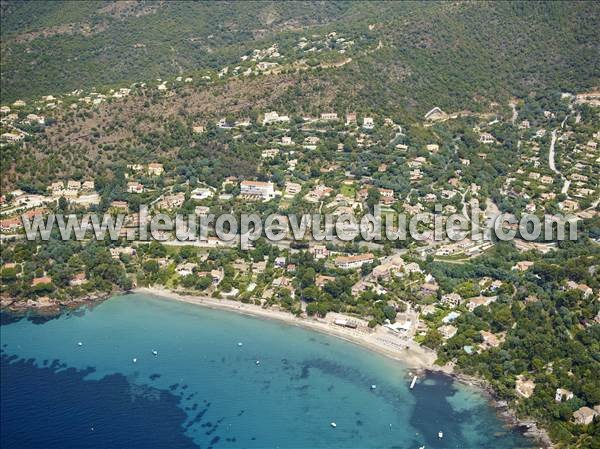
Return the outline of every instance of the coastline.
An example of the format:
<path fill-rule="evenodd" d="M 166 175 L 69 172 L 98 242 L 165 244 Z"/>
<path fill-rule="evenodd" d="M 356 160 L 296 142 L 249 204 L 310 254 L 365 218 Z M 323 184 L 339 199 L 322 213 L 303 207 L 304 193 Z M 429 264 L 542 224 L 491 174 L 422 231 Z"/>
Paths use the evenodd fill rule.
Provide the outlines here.
<path fill-rule="evenodd" d="M 455 381 L 476 389 L 484 394 L 496 410 L 498 417 L 510 427 L 514 428 L 530 439 L 542 449 L 552 449 L 554 446 L 546 430 L 538 426 L 536 422 L 530 419 L 520 419 L 505 401 L 499 400 L 492 386 L 483 379 L 461 373 L 455 372 L 451 366 L 440 366 L 434 363 L 437 358 L 436 353 L 411 342 L 408 347 L 391 347 L 382 343 L 377 337 L 388 332 L 381 327 L 368 334 L 358 332 L 347 328 L 341 327 L 322 319 L 296 317 L 287 311 L 270 309 L 265 309 L 258 305 L 242 303 L 238 301 L 181 293 L 161 287 L 138 287 L 130 293 L 141 293 L 218 310 L 228 311 L 240 314 L 264 319 L 275 320 L 342 339 L 401 363 L 418 375 L 424 375 L 428 372 L 443 374 L 449 376 Z"/>
<path fill-rule="evenodd" d="M 537 422 L 529 418 L 519 418 L 509 404 L 499 399 L 493 388 L 485 379 L 455 371 L 451 365 L 441 366 L 434 363 L 438 355 L 433 351 L 411 342 L 403 341 L 401 346 L 391 346 L 384 337 L 390 338 L 390 332 L 380 326 L 375 330 L 360 331 L 335 325 L 332 321 L 316 318 L 305 318 L 297 317 L 285 310 L 267 309 L 257 305 L 244 303 L 229 299 L 220 299 L 170 290 L 164 287 L 155 286 L 151 287 L 140 287 L 127 291 L 114 291 L 110 293 L 94 294 L 64 302 L 48 304 L 35 304 L 27 303 L 15 308 L 13 304 L 3 304 L 2 309 L 19 316 L 32 312 L 41 317 L 53 317 L 67 310 L 72 310 L 84 305 L 92 306 L 116 295 L 139 293 L 213 309 L 232 312 L 263 319 L 274 320 L 341 339 L 403 364 L 406 369 L 419 376 L 425 376 L 428 372 L 441 374 L 449 376 L 455 381 L 478 390 L 485 395 L 501 420 L 533 441 L 541 449 L 553 449 L 554 445 L 545 429 L 539 426 Z"/>
<path fill-rule="evenodd" d="M 278 321 L 336 337 L 366 348 L 386 357 L 400 362 L 410 369 L 421 371 L 425 370 L 452 374 L 452 367 L 435 365 L 435 361 L 437 357 L 436 353 L 411 342 L 404 343 L 400 346 L 393 346 L 390 342 L 390 337 L 387 330 L 380 328 L 371 332 L 367 332 L 341 327 L 325 320 L 314 318 L 298 318 L 287 311 L 270 309 L 265 309 L 260 306 L 227 299 L 220 299 L 204 296 L 184 294 L 158 287 L 141 287 L 130 291 L 134 293 L 141 293 L 224 311 L 231 311 L 240 314 Z"/>

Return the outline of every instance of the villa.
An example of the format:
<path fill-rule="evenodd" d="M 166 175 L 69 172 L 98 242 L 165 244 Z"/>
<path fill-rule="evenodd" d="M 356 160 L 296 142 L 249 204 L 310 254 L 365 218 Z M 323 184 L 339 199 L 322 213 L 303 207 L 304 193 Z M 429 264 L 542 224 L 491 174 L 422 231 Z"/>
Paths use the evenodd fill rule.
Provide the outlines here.
<path fill-rule="evenodd" d="M 250 181 L 245 180 L 240 183 L 240 195 L 247 197 L 258 197 L 264 200 L 269 200 L 275 197 L 274 185 L 270 182 Z"/>
<path fill-rule="evenodd" d="M 336 258 L 335 263 L 336 267 L 343 269 L 354 269 L 359 268 L 363 265 L 367 263 L 372 263 L 375 259 L 373 254 L 369 253 L 364 253 L 366 254 L 361 254 L 349 256 L 341 256 Z"/>

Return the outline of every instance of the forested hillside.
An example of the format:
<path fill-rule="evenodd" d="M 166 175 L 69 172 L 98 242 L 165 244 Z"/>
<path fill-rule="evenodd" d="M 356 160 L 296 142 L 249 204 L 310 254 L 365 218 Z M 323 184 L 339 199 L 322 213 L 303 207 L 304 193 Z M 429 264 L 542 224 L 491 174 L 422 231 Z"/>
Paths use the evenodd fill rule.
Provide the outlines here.
<path fill-rule="evenodd" d="M 596 27 L 600 14 L 598 2 L 564 3 L 442 3 L 270 2 L 219 3 L 191 2 L 7 2 L 2 2 L 2 102 L 108 84 L 113 85 L 190 73 L 202 69 L 217 69 L 240 62 L 240 57 L 252 50 L 276 43 L 284 50 L 300 38 L 334 31 L 360 37 L 365 51 L 350 53 L 350 62 L 337 69 L 313 72 L 309 75 L 326 83 L 333 92 L 332 102 L 341 106 L 351 103 L 373 108 L 398 109 L 420 113 L 434 103 L 450 109 L 483 108 L 500 97 L 523 96 L 535 91 L 584 89 L 598 85 L 600 37 Z M 291 64 L 300 57 L 289 51 L 285 61 Z"/>

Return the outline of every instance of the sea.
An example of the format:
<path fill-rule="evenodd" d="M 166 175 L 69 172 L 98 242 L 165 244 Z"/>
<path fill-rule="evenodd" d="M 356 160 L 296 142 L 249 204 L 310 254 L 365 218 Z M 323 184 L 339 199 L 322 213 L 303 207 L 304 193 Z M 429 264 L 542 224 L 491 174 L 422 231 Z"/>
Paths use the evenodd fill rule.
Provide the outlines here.
<path fill-rule="evenodd" d="M 406 366 L 341 339 L 286 324 L 193 305 L 144 294 L 129 294 L 112 298 L 92 307 L 88 306 L 52 318 L 1 316 L 0 448 L 14 449 L 211 448 L 315 448 L 480 449 L 531 448 L 533 443 L 514 430 L 505 426 L 483 394 L 442 374 L 428 373 L 410 390 L 411 372 Z"/>

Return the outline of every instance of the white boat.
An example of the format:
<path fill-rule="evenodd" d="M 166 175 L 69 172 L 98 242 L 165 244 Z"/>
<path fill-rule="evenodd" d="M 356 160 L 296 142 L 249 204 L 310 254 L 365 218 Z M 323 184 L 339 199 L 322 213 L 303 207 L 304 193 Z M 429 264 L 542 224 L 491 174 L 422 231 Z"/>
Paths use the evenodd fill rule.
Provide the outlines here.
<path fill-rule="evenodd" d="M 425 446 L 421 446 L 421 447 L 418 448 L 420 449 L 425 449 Z"/>
<path fill-rule="evenodd" d="M 135 363 L 137 362 L 137 358 L 133 358 L 132 360 L 134 364 Z"/>
<path fill-rule="evenodd" d="M 334 422 L 331 422 L 330 425 L 332 428 L 336 428 L 337 426 L 338 425 Z"/>
<path fill-rule="evenodd" d="M 77 343 L 78 346 L 82 346 L 83 344 L 81 341 Z"/>
<path fill-rule="evenodd" d="M 441 439 L 443 438 L 443 433 L 444 432 L 440 431 L 438 433 L 438 438 Z"/>
<path fill-rule="evenodd" d="M 371 390 L 375 390 L 377 388 L 375 384 L 371 385 Z"/>
<path fill-rule="evenodd" d="M 243 343 L 242 342 L 238 342 L 237 345 L 239 347 L 243 346 Z"/>
<path fill-rule="evenodd" d="M 258 360 L 254 363 L 256 363 L 256 365 L 260 365 L 260 361 Z"/>
<path fill-rule="evenodd" d="M 157 354 L 159 353 L 155 350 L 152 350 L 152 354 L 155 356 L 159 355 Z"/>

